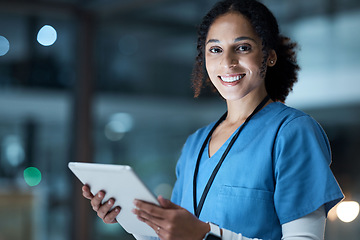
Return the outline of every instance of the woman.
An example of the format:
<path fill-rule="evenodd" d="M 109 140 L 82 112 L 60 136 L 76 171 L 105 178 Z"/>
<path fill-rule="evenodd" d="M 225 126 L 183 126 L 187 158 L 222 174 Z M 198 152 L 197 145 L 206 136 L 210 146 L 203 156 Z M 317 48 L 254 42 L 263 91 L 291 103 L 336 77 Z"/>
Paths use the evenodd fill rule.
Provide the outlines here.
<path fill-rule="evenodd" d="M 134 213 L 156 231 L 160 239 L 187 239 L 191 240 L 210 239 L 323 239 L 326 215 L 331 208 L 344 197 L 329 167 L 331 155 L 328 139 L 319 124 L 309 116 L 283 104 L 297 77 L 298 66 L 295 59 L 294 44 L 287 38 L 280 36 L 277 23 L 270 11 L 259 2 L 250 0 L 226 0 L 216 4 L 204 18 L 199 30 L 198 53 L 194 70 L 194 79 L 195 95 L 198 96 L 202 87 L 203 71 L 205 61 L 206 77 L 225 100 L 228 111 L 217 122 L 200 129 L 190 136 L 186 142 L 177 165 L 177 178 L 171 201 L 159 197 L 161 208 L 141 201 L 135 201 Z M 93 208 L 106 223 L 116 222 L 115 217 L 121 211 L 119 207 L 109 212 L 113 204 L 113 200 L 101 205 L 104 192 L 92 196 L 87 186 L 83 186 L 83 195 L 90 200 Z M 137 239 L 149 239 L 138 235 Z"/>

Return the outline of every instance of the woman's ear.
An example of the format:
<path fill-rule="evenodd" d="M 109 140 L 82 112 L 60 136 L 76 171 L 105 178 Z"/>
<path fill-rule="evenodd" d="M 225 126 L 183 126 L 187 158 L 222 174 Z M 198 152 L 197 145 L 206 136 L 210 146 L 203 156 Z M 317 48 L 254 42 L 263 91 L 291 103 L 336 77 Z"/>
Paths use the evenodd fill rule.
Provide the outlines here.
<path fill-rule="evenodd" d="M 267 65 L 268 67 L 272 67 L 276 64 L 277 60 L 277 55 L 275 51 L 276 50 L 271 50 L 270 49 L 269 54 L 267 61 Z"/>

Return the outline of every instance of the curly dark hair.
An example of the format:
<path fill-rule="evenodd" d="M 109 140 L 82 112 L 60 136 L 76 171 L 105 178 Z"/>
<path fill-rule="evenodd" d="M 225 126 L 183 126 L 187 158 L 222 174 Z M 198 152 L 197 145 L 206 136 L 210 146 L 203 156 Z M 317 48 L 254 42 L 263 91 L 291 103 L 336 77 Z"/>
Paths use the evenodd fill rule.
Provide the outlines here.
<path fill-rule="evenodd" d="M 238 12 L 247 18 L 257 34 L 262 40 L 264 60 L 265 62 L 271 49 L 277 53 L 277 60 L 275 66 L 267 68 L 265 78 L 265 83 L 266 89 L 271 99 L 275 101 L 280 101 L 284 102 L 289 93 L 292 89 L 294 84 L 297 80 L 297 73 L 300 68 L 297 63 L 295 49 L 297 45 L 288 38 L 279 34 L 279 29 L 277 21 L 268 8 L 261 3 L 255 0 L 224 0 L 216 4 L 204 17 L 198 29 L 197 52 L 196 60 L 194 66 L 192 78 L 193 86 L 195 92 L 194 96 L 198 97 L 205 83 L 211 85 L 204 66 L 205 59 L 204 55 L 205 43 L 209 29 L 216 18 L 229 12 Z"/>

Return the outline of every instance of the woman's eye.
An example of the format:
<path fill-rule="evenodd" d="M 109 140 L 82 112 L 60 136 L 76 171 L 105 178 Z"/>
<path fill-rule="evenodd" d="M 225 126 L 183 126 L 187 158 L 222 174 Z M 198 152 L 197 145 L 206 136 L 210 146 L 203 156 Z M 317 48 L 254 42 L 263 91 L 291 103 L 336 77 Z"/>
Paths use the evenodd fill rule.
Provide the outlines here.
<path fill-rule="evenodd" d="M 215 47 L 213 47 L 208 50 L 212 53 L 220 53 L 221 52 L 221 48 Z"/>
<path fill-rule="evenodd" d="M 242 45 L 237 48 L 237 50 L 241 52 L 247 52 L 251 50 L 251 46 L 246 45 Z"/>

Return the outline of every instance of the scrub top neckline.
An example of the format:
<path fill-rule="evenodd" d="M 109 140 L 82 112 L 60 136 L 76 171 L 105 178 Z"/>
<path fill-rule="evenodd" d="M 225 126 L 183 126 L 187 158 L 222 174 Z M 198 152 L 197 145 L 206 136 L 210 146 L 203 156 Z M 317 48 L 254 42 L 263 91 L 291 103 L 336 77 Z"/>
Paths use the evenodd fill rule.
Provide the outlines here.
<path fill-rule="evenodd" d="M 212 138 L 212 135 L 207 142 L 204 152 L 206 152 L 206 161 L 215 157 L 219 154 L 222 153 L 233 137 L 239 129 L 244 123 L 242 123 L 239 127 L 234 130 L 233 132 L 228 138 L 215 153 L 211 156 L 210 155 L 210 142 Z M 272 102 L 262 108 L 258 113 L 253 116 L 253 119 L 260 117 L 268 111 L 263 111 L 271 105 L 276 103 L 278 102 Z"/>

